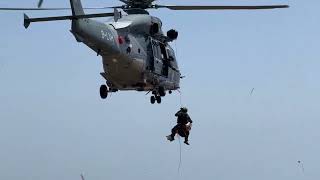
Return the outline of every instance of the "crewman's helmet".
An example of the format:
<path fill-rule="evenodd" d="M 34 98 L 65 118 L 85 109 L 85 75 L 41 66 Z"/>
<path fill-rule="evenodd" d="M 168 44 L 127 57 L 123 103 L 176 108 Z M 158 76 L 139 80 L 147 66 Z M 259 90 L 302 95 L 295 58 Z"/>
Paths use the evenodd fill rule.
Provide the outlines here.
<path fill-rule="evenodd" d="M 182 107 L 181 110 L 182 111 L 186 113 L 187 111 L 188 113 L 188 109 L 186 107 Z"/>

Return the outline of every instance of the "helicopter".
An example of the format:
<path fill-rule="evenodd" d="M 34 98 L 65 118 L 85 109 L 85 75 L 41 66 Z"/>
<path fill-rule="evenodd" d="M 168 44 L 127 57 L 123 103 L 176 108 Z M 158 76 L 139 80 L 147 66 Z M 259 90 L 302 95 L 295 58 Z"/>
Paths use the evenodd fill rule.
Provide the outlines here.
<path fill-rule="evenodd" d="M 119 6 L 95 8 L 83 8 L 81 0 L 70 0 L 70 4 L 71 8 L 41 8 L 43 0 L 39 0 L 38 8 L 0 8 L 0 10 L 6 10 L 13 11 L 17 10 L 28 11 L 67 10 L 71 10 L 73 15 L 65 16 L 30 18 L 24 13 L 24 26 L 27 30 L 31 23 L 52 21 L 71 20 L 71 32 L 74 36 L 77 42 L 83 43 L 97 53 L 97 55 L 102 57 L 102 62 L 104 71 L 100 73 L 106 82 L 100 86 L 100 97 L 105 100 L 110 92 L 125 91 L 138 91 L 152 93 L 150 100 L 151 104 L 161 104 L 162 99 L 167 93 L 171 94 L 174 90 L 179 90 L 180 86 L 180 79 L 183 78 L 179 69 L 174 50 L 169 44 L 178 39 L 178 31 L 173 29 L 169 30 L 165 34 L 162 29 L 162 20 L 149 14 L 148 9 L 155 9 L 166 8 L 172 10 L 258 10 L 267 9 L 288 8 L 288 5 L 237 6 L 199 6 L 167 5 L 160 5 L 153 3 L 157 0 L 119 0 L 124 4 Z M 109 13 L 85 14 L 84 9 L 113 9 L 113 12 Z M 91 19 L 99 17 L 113 17 L 109 22 L 102 22 Z"/>

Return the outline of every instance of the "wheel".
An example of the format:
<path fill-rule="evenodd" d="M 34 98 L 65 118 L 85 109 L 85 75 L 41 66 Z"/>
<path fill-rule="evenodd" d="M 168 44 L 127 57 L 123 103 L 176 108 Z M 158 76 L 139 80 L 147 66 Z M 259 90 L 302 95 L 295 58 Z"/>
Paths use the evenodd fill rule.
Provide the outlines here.
<path fill-rule="evenodd" d="M 172 94 L 172 90 L 171 91 L 170 89 L 169 94 Z"/>
<path fill-rule="evenodd" d="M 160 104 L 161 104 L 161 96 L 157 96 L 156 99 L 157 103 Z"/>
<path fill-rule="evenodd" d="M 102 99 L 106 99 L 108 95 L 108 87 L 105 85 L 101 85 L 100 88 L 100 96 Z"/>
<path fill-rule="evenodd" d="M 151 96 L 150 99 L 151 104 L 154 104 L 156 100 L 157 99 L 153 96 Z"/>
<path fill-rule="evenodd" d="M 159 89 L 159 95 L 162 97 L 164 97 L 166 93 L 165 94 L 165 90 L 164 87 L 160 86 Z"/>

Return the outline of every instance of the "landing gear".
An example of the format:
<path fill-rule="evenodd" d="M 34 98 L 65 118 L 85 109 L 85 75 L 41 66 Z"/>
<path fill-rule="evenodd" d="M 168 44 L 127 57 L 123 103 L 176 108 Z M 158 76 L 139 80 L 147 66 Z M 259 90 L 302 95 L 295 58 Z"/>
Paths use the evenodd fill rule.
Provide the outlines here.
<path fill-rule="evenodd" d="M 159 96 L 151 96 L 150 99 L 151 104 L 155 104 L 156 101 L 158 104 L 161 104 L 161 97 Z"/>
<path fill-rule="evenodd" d="M 161 86 L 157 87 L 159 88 L 153 90 L 152 93 L 153 94 L 150 98 L 150 100 L 151 104 L 155 104 L 155 102 L 158 102 L 156 103 L 161 104 L 162 100 L 162 96 L 163 98 L 166 94 L 165 88 Z M 169 92 L 170 93 L 172 93 L 171 89 Z"/>
<path fill-rule="evenodd" d="M 151 96 L 150 99 L 151 104 L 155 104 L 156 98 L 153 96 Z"/>
<path fill-rule="evenodd" d="M 106 99 L 108 96 L 109 89 L 108 88 L 106 85 L 101 85 L 100 88 L 100 96 L 102 99 Z"/>
<path fill-rule="evenodd" d="M 156 99 L 157 103 L 160 104 L 161 104 L 161 96 L 157 96 Z"/>

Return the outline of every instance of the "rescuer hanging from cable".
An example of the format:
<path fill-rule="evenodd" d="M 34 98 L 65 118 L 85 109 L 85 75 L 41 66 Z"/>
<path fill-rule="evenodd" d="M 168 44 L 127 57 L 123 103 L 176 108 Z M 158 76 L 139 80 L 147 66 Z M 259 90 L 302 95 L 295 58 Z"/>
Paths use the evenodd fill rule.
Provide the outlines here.
<path fill-rule="evenodd" d="M 168 135 L 167 138 L 169 141 L 173 141 L 176 134 L 178 133 L 180 136 L 185 138 L 185 139 L 184 143 L 188 145 L 189 145 L 189 143 L 188 139 L 193 121 L 191 119 L 187 112 L 188 112 L 188 109 L 186 107 L 182 107 L 175 115 L 177 118 L 177 124 L 171 131 L 171 135 Z"/>

